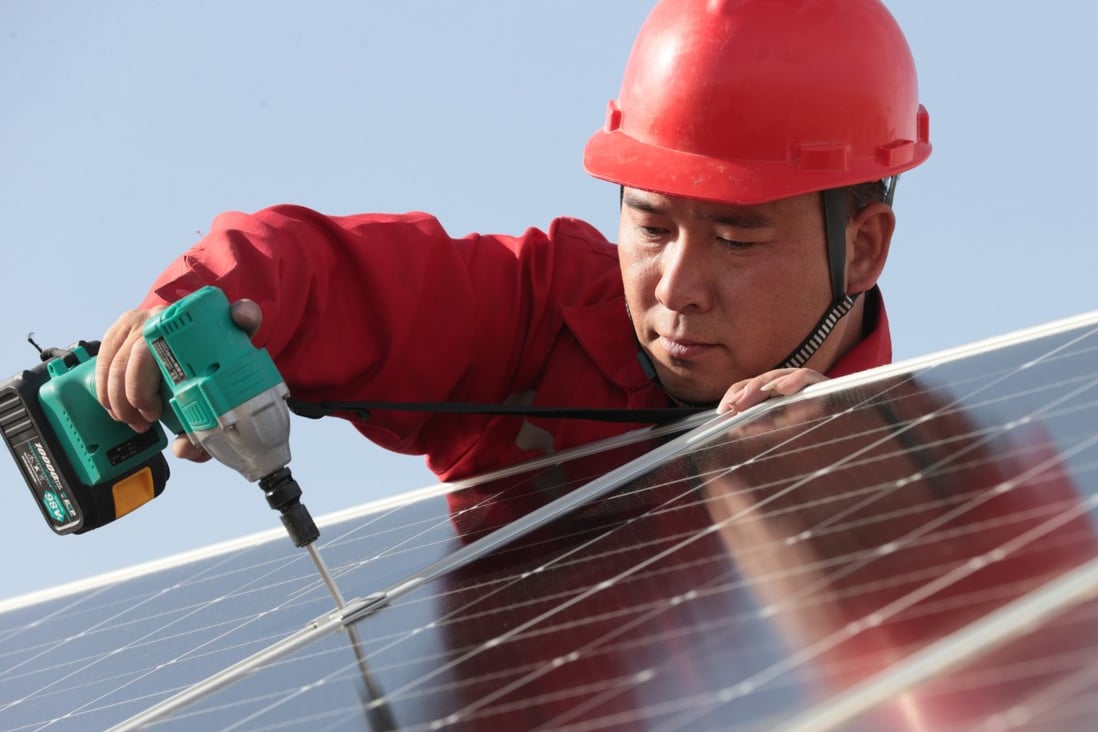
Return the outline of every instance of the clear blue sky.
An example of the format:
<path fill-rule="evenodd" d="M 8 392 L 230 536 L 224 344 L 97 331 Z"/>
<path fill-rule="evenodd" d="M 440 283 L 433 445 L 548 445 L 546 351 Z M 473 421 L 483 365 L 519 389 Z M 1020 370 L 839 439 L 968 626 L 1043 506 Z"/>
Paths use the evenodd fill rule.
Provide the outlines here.
<path fill-rule="evenodd" d="M 0 237 L 4 259 L 0 304 L 0 376 L 10 375 L 37 362 L 26 333 L 52 346 L 100 336 L 120 312 L 137 304 L 156 274 L 200 235 L 217 212 L 293 201 L 331 213 L 422 210 L 437 214 L 451 232 L 517 232 L 564 214 L 585 218 L 612 237 L 616 227 L 616 189 L 584 175 L 580 158 L 586 138 L 602 123 L 607 99 L 614 97 L 631 42 L 651 3 L 631 0 L 333 2 L 158 0 L 104 3 L 0 1 Z M 896 203 L 899 227 L 883 282 L 898 360 L 1092 310 L 1098 250 L 1094 240 L 1098 43 L 1098 5 L 1086 0 L 1062 0 L 1041 4 L 889 0 L 915 55 L 935 149 L 930 161 L 901 180 Z M 173 477 L 164 496 L 118 523 L 85 536 L 57 537 L 46 527 L 9 456 L 0 454 L 0 499 L 8 556 L 0 573 L 2 598 L 277 526 L 258 489 L 219 465 L 195 466 L 172 460 Z M 314 516 L 434 482 L 419 458 L 389 455 L 369 445 L 344 423 L 296 420 L 293 430 L 294 469 Z"/>

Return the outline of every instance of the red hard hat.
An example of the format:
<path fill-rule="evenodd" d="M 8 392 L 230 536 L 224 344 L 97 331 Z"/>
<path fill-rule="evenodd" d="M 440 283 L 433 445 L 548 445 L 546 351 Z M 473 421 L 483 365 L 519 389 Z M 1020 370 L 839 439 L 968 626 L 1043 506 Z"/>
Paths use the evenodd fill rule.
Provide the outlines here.
<path fill-rule="evenodd" d="M 922 163 L 930 153 L 928 112 L 918 103 L 917 76 L 908 44 L 895 21 L 879 0 L 661 0 L 652 10 L 633 45 L 618 99 L 610 102 L 606 124 L 586 145 L 584 164 L 590 175 L 619 184 L 672 195 L 742 204 L 754 204 L 808 192 L 887 178 Z"/>

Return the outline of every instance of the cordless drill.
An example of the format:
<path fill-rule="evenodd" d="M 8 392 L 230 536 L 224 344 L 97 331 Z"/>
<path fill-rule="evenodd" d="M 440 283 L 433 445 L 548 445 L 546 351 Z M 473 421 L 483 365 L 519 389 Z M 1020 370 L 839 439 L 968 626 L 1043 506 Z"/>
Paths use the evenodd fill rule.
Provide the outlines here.
<path fill-rule="evenodd" d="M 265 490 L 269 505 L 280 512 L 283 523 L 296 546 L 309 546 L 320 534 L 300 498 L 301 490 L 290 474 L 288 390 L 266 350 L 254 348 L 246 334 L 232 322 L 228 300 L 220 288 L 205 287 L 171 305 L 147 321 L 143 333 L 163 375 L 164 424 L 176 434 L 187 434 L 191 441 Z M 58 534 L 81 533 L 98 528 L 150 501 L 162 492 L 170 473 L 163 453 L 168 439 L 160 423 L 140 434 L 110 417 L 95 396 L 95 361 L 99 343 L 82 341 L 69 348 L 43 351 L 44 362 L 0 383 L 0 431 L 49 526 Z"/>

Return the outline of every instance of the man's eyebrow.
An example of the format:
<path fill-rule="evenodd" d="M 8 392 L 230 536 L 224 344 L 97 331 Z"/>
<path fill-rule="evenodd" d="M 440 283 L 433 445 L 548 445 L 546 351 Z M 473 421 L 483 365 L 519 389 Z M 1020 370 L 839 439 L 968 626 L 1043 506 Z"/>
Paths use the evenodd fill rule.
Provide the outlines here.
<path fill-rule="evenodd" d="M 648 201 L 636 197 L 630 194 L 625 194 L 622 200 L 622 204 L 627 207 L 648 213 L 660 214 L 665 212 L 660 207 Z"/>
<path fill-rule="evenodd" d="M 737 210 L 735 211 L 709 212 L 700 212 L 699 218 L 716 223 L 741 228 L 758 229 L 776 226 L 774 220 L 767 216 L 756 211 Z M 623 198 L 623 205 L 629 208 L 643 212 L 660 215 L 667 213 L 665 208 L 646 200 L 627 194 Z"/>
<path fill-rule="evenodd" d="M 700 217 L 705 220 L 738 228 L 757 229 L 767 228 L 775 226 L 774 220 L 769 217 L 757 212 L 737 211 L 738 212 L 702 213 Z"/>

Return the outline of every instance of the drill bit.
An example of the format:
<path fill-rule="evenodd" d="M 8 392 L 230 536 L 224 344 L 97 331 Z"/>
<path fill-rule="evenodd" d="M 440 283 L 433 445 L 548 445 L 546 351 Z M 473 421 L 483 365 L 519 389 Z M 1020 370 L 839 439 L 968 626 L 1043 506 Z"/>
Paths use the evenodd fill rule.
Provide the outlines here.
<path fill-rule="evenodd" d="M 345 601 L 342 595 L 334 581 L 322 557 L 317 549 L 310 543 L 305 546 L 318 570 L 321 577 L 335 601 L 337 607 L 341 612 L 345 607 Z"/>
<path fill-rule="evenodd" d="M 282 522 L 294 544 L 307 549 L 322 579 L 336 603 L 337 608 L 341 611 L 345 608 L 345 602 L 328 569 L 319 552 L 312 543 L 319 537 L 319 531 L 308 510 L 300 501 L 301 489 L 286 466 L 261 478 L 259 484 L 264 491 L 269 505 L 280 512 Z"/>

